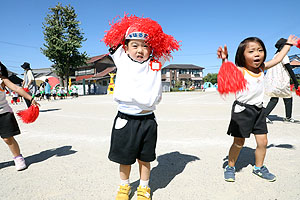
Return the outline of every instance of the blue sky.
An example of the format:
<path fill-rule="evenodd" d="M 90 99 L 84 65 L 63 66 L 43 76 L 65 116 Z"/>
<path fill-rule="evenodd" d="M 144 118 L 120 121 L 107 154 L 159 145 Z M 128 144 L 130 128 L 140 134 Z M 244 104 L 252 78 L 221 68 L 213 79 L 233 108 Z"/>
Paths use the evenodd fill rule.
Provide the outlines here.
<path fill-rule="evenodd" d="M 241 1 L 237 0 L 217 1 L 210 1 L 188 0 L 183 1 L 167 0 L 160 0 L 144 1 L 130 0 L 126 1 L 122 0 L 107 1 L 101 0 L 21 0 L 1 1 L 0 24 L 0 60 L 12 71 L 19 73 L 24 71 L 19 67 L 25 61 L 31 63 L 31 68 L 48 68 L 52 63 L 40 52 L 40 47 L 43 47 L 44 39 L 42 25 L 50 7 L 55 7 L 59 1 L 64 6 L 69 4 L 73 6 L 78 16 L 84 36 L 88 40 L 83 43 L 81 52 L 86 51 L 89 56 L 94 56 L 107 53 L 107 48 L 104 43 L 99 41 L 104 37 L 104 31 L 109 29 L 109 23 L 115 16 L 123 16 L 125 12 L 139 16 L 149 17 L 158 22 L 166 33 L 174 36 L 178 41 L 182 41 L 181 51 L 173 53 L 173 60 L 166 64 L 192 64 L 206 68 L 203 73 L 217 73 L 221 62 L 216 55 L 217 48 L 221 45 L 227 44 L 229 49 L 229 58 L 232 62 L 238 45 L 245 37 L 256 36 L 262 39 L 266 46 L 268 54 L 267 58 L 271 59 L 275 51 L 274 43 L 281 37 L 287 38 L 290 34 L 295 34 L 300 38 L 299 13 L 299 0 L 261 0 Z M 299 54 L 300 50 L 294 47 L 287 55 Z"/>

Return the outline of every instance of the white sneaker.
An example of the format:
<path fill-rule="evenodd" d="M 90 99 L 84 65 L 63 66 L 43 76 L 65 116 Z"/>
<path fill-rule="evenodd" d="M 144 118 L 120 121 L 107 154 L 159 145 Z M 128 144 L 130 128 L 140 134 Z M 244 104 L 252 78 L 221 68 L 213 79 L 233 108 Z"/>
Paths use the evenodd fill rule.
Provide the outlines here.
<path fill-rule="evenodd" d="M 295 123 L 297 121 L 295 119 L 291 118 L 284 118 L 284 122 L 288 122 Z"/>
<path fill-rule="evenodd" d="M 27 167 L 25 161 L 25 160 L 21 154 L 20 156 L 19 156 L 16 158 L 14 158 L 15 166 L 17 171 L 19 171 L 23 170 Z"/>

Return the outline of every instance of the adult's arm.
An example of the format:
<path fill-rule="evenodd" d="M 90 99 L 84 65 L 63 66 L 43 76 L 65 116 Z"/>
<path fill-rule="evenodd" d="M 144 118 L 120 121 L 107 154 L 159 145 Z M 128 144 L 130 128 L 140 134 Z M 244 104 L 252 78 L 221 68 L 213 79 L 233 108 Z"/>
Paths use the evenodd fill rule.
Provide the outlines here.
<path fill-rule="evenodd" d="M 283 66 L 287 69 L 287 70 L 294 84 L 295 84 L 295 88 L 298 88 L 299 85 L 295 75 L 290 64 L 288 63 Z"/>

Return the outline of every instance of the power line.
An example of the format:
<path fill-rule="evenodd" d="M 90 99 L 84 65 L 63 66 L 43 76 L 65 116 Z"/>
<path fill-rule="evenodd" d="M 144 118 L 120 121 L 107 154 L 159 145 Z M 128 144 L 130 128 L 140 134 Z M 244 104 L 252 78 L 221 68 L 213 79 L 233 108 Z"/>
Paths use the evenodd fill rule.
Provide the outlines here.
<path fill-rule="evenodd" d="M 14 43 L 2 41 L 0 41 L 0 43 L 11 45 L 25 47 L 27 48 L 40 49 L 40 47 L 26 45 Z"/>

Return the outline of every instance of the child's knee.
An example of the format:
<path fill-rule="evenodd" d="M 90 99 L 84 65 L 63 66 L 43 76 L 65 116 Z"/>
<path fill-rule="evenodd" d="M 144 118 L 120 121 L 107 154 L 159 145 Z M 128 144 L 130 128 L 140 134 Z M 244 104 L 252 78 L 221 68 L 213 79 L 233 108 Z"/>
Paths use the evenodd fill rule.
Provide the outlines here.
<path fill-rule="evenodd" d="M 9 145 L 11 145 L 13 143 L 14 139 L 13 137 L 8 137 L 10 138 L 3 138 L 4 142 Z"/>
<path fill-rule="evenodd" d="M 238 148 L 242 148 L 245 142 L 245 138 L 235 138 L 233 144 L 234 146 Z"/>
<path fill-rule="evenodd" d="M 145 162 L 138 159 L 137 160 L 139 164 L 139 165 L 143 165 L 146 166 L 150 165 L 150 162 Z"/>

